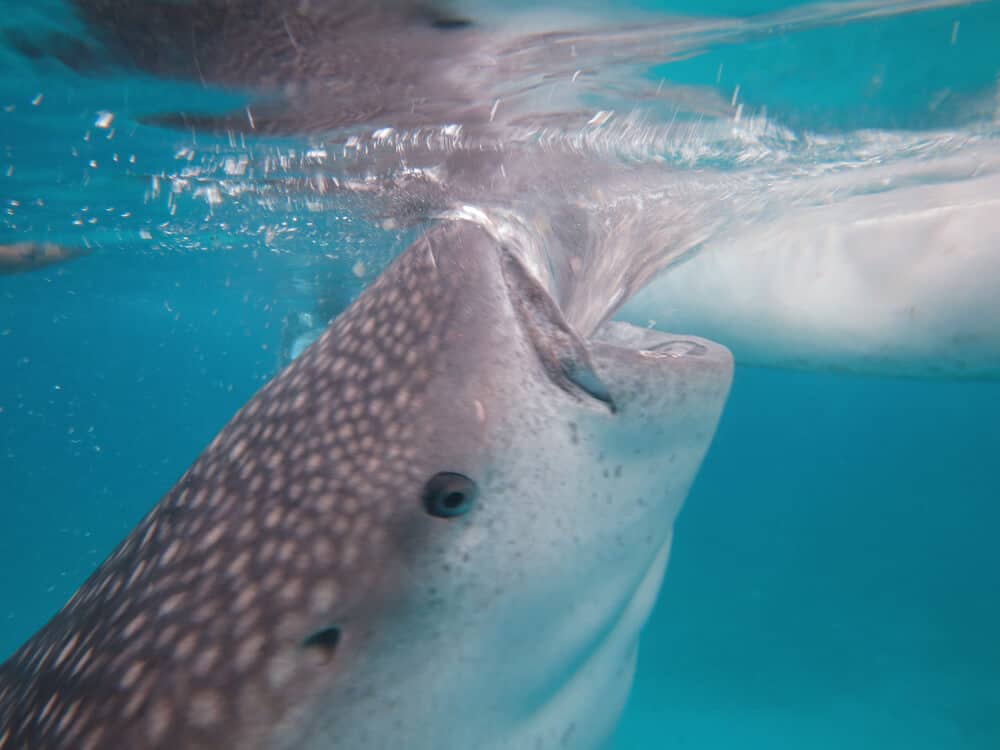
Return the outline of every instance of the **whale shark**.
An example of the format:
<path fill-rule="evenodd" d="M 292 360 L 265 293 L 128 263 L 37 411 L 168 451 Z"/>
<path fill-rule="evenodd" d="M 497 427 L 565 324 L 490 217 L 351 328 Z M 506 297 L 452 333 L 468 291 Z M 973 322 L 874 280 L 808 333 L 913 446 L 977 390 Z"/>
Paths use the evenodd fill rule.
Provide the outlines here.
<path fill-rule="evenodd" d="M 655 324 L 695 331 L 728 345 L 741 364 L 907 377 L 995 380 L 1000 377 L 1000 225 L 996 218 L 1000 200 L 1000 178 L 995 171 L 1000 153 L 993 143 L 968 145 L 960 154 L 913 165 L 869 165 L 845 176 L 815 178 L 794 187 L 804 192 L 822 185 L 835 199 L 817 204 L 791 205 L 766 220 L 737 221 L 707 241 L 700 251 L 658 276 L 628 300 L 616 315 L 638 325 Z"/>
<path fill-rule="evenodd" d="M 174 486 L 47 625 L 0 667 L 0 748 L 322 748 L 495 749 L 600 747 L 624 706 L 635 665 L 639 632 L 650 613 L 667 564 L 674 521 L 711 439 L 732 379 L 732 358 L 724 346 L 612 322 L 585 338 L 568 324 L 551 296 L 515 253 L 474 223 L 449 220 L 424 232 L 308 349 L 247 403 Z"/>

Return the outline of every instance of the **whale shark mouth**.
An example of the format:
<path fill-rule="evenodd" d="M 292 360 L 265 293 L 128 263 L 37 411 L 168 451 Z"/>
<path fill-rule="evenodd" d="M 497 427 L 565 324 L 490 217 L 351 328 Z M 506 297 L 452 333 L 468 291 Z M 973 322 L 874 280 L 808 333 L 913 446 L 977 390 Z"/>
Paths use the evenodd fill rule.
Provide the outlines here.
<path fill-rule="evenodd" d="M 565 320 L 557 305 L 549 294 L 514 255 L 504 248 L 502 267 L 509 293 L 520 323 L 526 331 L 543 368 L 553 383 L 565 391 L 598 402 L 612 414 L 617 410 L 614 400 L 594 370 L 585 344 Z"/>

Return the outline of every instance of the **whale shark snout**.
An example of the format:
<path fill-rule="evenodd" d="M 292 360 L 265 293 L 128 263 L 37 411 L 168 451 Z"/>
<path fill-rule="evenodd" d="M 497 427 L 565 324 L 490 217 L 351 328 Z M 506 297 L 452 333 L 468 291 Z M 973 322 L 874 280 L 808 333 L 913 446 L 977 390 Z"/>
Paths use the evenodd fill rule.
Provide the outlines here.
<path fill-rule="evenodd" d="M 459 267 L 469 276 L 458 314 L 476 318 L 477 336 L 454 335 L 455 348 L 438 362 L 453 380 L 443 381 L 432 411 L 449 427 L 461 427 L 448 438 L 452 455 L 435 459 L 477 480 L 476 508 L 454 522 L 432 525 L 399 572 L 392 609 L 352 668 L 318 697 L 310 728 L 287 747 L 349 747 L 466 748 L 599 747 L 613 727 L 629 692 L 639 632 L 650 612 L 666 565 L 673 522 L 711 438 L 732 377 L 732 359 L 723 346 L 613 323 L 585 341 L 565 321 L 547 293 L 516 260 L 478 228 L 458 222 L 427 243 L 440 268 Z"/>
<path fill-rule="evenodd" d="M 51 621 L 0 667 L 0 748 L 100 748 L 406 748 L 410 750 L 598 746 L 613 726 L 629 690 L 639 631 L 655 599 L 668 554 L 672 524 L 711 438 L 729 387 L 733 366 L 726 350 L 710 342 L 611 324 L 587 340 L 573 330 L 543 287 L 504 246 L 476 225 L 458 221 L 433 227 L 403 253 L 310 347 L 239 412 L 170 491 Z"/>

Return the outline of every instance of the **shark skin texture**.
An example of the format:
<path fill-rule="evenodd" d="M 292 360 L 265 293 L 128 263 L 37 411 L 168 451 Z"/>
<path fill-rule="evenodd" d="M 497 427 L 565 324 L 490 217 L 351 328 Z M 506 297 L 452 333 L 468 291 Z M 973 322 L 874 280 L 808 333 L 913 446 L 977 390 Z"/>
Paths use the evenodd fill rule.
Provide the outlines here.
<path fill-rule="evenodd" d="M 632 683 L 639 633 L 653 606 L 666 565 L 674 520 L 712 438 L 733 374 L 729 351 L 711 342 L 612 323 L 585 340 L 567 323 L 548 292 L 510 250 L 475 224 L 456 220 L 435 225 L 407 249 L 307 350 L 248 402 L 175 485 L 51 621 L 0 667 L 0 748 L 216 748 L 339 748 L 598 748 L 614 727 Z"/>

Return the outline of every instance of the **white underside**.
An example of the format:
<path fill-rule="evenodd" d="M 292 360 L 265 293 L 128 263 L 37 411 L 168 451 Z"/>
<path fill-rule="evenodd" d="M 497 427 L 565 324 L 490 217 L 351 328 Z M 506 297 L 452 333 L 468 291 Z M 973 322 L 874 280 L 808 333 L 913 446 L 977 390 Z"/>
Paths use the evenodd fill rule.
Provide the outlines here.
<path fill-rule="evenodd" d="M 540 708 L 521 728 L 495 747 L 499 750 L 519 750 L 523 748 L 558 748 L 568 750 L 595 750 L 603 746 L 613 730 L 625 706 L 632 686 L 638 653 L 639 635 L 650 615 L 662 583 L 668 560 L 671 543 L 669 539 L 661 548 L 611 631 L 582 666 L 548 703 Z"/>
<path fill-rule="evenodd" d="M 690 261 L 667 270 L 620 311 L 619 318 L 636 324 L 693 331 L 731 347 L 738 362 L 766 365 L 852 370 L 895 375 L 1000 377 L 1000 175 L 991 174 L 850 197 L 833 204 L 789 209 L 770 222 L 742 225 L 705 245 Z"/>
<path fill-rule="evenodd" d="M 372 681 L 372 697 L 354 704 L 355 711 L 339 712 L 325 728 L 286 746 L 301 750 L 351 750 L 367 748 L 411 750 L 598 750 L 606 743 L 624 709 L 634 678 L 640 632 L 655 604 L 669 558 L 670 538 L 666 539 L 626 600 L 613 624 L 573 672 L 542 703 L 536 704 L 525 694 L 525 711 L 515 716 L 498 716 L 486 709 L 482 696 L 517 689 L 521 683 L 506 677 L 498 665 L 476 671 L 461 661 L 471 653 L 460 643 L 432 663 L 418 657 L 402 679 L 390 684 L 377 677 L 385 661 L 378 657 L 364 666 Z M 538 667 L 527 654 L 507 653 L 495 656 L 513 667 L 516 674 Z M 564 622 L 554 624 L 554 629 L 576 635 L 581 627 L 577 611 L 566 608 Z M 591 605 L 603 607 L 605 593 L 598 590 Z M 420 638 L 414 637 L 408 647 L 419 657 Z M 447 701 L 436 700 L 439 688 L 444 688 Z M 381 653 L 385 660 L 399 663 L 392 653 Z"/>

